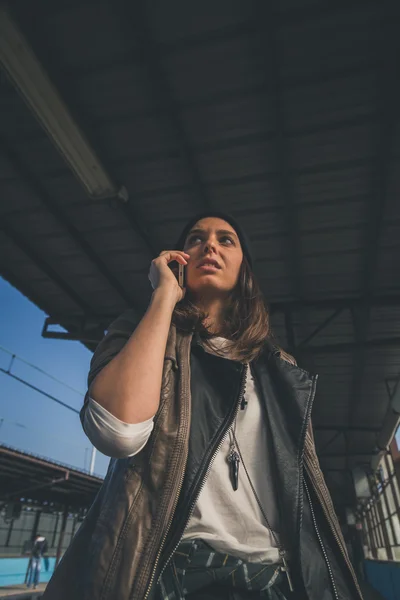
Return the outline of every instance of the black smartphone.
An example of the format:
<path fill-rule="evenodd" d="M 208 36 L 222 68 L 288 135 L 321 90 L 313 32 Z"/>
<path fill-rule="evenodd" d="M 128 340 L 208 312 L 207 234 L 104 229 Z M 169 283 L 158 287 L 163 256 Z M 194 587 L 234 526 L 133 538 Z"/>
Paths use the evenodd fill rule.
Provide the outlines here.
<path fill-rule="evenodd" d="M 181 288 L 184 288 L 186 284 L 185 277 L 185 266 L 181 264 L 179 264 L 178 267 L 178 283 Z"/>

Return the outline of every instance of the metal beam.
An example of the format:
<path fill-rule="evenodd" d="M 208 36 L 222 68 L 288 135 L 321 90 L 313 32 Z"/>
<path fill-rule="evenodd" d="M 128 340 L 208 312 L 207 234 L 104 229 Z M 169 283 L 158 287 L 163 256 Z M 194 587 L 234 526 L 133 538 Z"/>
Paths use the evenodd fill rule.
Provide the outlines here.
<path fill-rule="evenodd" d="M 287 139 L 288 135 L 285 122 L 284 108 L 283 87 L 280 70 L 277 34 L 278 25 L 277 16 L 273 8 L 273 3 L 262 0 L 257 1 L 256 22 L 259 26 L 259 39 L 266 64 L 266 79 L 270 82 L 274 108 L 275 142 L 278 170 L 279 187 L 283 206 L 282 216 L 284 225 L 287 230 L 289 247 L 288 260 L 288 270 L 292 287 L 292 295 L 296 298 L 304 298 L 304 279 L 302 274 L 301 255 L 301 244 L 298 223 L 297 207 L 294 202 L 292 172 L 289 165 Z"/>
<path fill-rule="evenodd" d="M 296 344 L 292 316 L 292 312 L 288 309 L 284 311 L 285 326 L 287 341 L 289 348 L 294 348 Z"/>
<path fill-rule="evenodd" d="M 348 160 L 343 160 L 327 164 L 301 168 L 297 169 L 293 168 L 293 172 L 297 175 L 306 174 L 318 174 L 334 172 L 346 170 L 351 170 L 355 167 L 363 167 L 370 168 L 373 164 L 372 159 L 369 157 L 367 158 Z M 218 187 L 223 187 L 233 185 L 266 181 L 272 181 L 278 178 L 278 173 L 269 171 L 261 174 L 233 177 L 217 180 L 210 183 L 209 187 L 214 189 Z M 172 193 L 185 192 L 192 189 L 192 185 L 185 184 L 181 185 L 168 186 L 154 190 L 140 192 L 135 195 L 136 199 L 143 200 L 156 197 L 161 197 L 166 194 Z"/>
<path fill-rule="evenodd" d="M 139 0 L 135 2 L 124 0 L 120 0 L 112 2 L 113 12 L 118 8 L 121 19 L 121 27 L 127 38 L 132 41 L 132 52 L 137 58 L 139 46 L 140 63 L 144 65 L 148 75 L 154 96 L 161 99 L 165 114 L 175 133 L 180 155 L 190 174 L 194 188 L 204 209 L 211 208 L 210 198 L 200 172 L 192 146 L 184 127 L 180 112 L 180 108 L 174 97 L 173 91 L 162 64 L 160 51 L 153 38 L 149 21 L 146 4 L 143 0 Z"/>
<path fill-rule="evenodd" d="M 69 471 L 62 469 L 59 471 L 64 472 L 64 476 L 62 477 L 52 479 L 43 483 L 38 484 L 27 487 L 19 488 L 10 492 L 9 492 L 1 497 L 3 500 L 16 497 L 19 498 L 23 495 L 29 495 L 32 491 L 36 491 L 42 489 L 61 483 L 63 483 L 68 480 L 69 476 Z"/>
<path fill-rule="evenodd" d="M 43 336 L 61 339 L 87 339 L 91 343 L 97 343 L 100 339 L 96 336 L 109 325 L 119 315 L 115 314 L 102 314 L 86 319 L 78 315 L 54 315 L 45 321 Z M 278 313 L 286 314 L 306 308 L 317 310 L 327 310 L 336 309 L 337 311 L 356 307 L 363 301 L 359 299 L 338 298 L 340 299 L 306 301 L 280 302 L 270 304 L 270 311 L 272 315 Z M 332 353 L 337 352 L 350 351 L 357 347 L 357 342 L 346 342 L 342 343 L 307 346 L 301 344 L 292 350 L 303 355 L 311 355 L 323 352 Z M 372 297 L 369 301 L 371 306 L 384 307 L 395 307 L 400 306 L 400 296 L 382 296 L 380 297 Z M 400 337 L 385 337 L 365 342 L 367 347 L 391 347 L 399 345 Z M 50 331 L 49 326 L 59 324 L 70 333 Z M 30 295 L 29 290 L 23 292 L 40 306 L 39 299 Z M 13 283 L 12 274 L 6 272 L 5 277 Z M 20 289 L 24 289 L 18 280 L 13 284 Z M 330 429 L 335 430 L 335 426 L 329 426 Z M 351 430 L 358 429 L 352 426 Z"/>
<path fill-rule="evenodd" d="M 342 308 L 356 309 L 364 305 L 366 301 L 370 307 L 400 307 L 400 295 L 381 295 L 377 296 L 371 295 L 365 299 L 361 297 L 351 298 L 336 298 L 317 300 L 309 300 L 305 299 L 300 301 L 294 301 L 270 302 L 269 307 L 271 314 L 278 312 L 284 312 L 288 307 L 292 310 L 300 310 L 304 308 L 310 308 L 318 310 L 334 310 Z"/>
<path fill-rule="evenodd" d="M 378 68 L 378 103 L 377 110 L 380 120 L 376 142 L 376 163 L 371 172 L 372 176 L 371 185 L 371 197 L 364 235 L 364 253 L 361 274 L 360 287 L 362 296 L 365 300 L 365 305 L 358 316 L 359 321 L 356 328 L 356 339 L 358 343 L 353 355 L 353 376 L 349 394 L 349 423 L 353 424 L 357 417 L 358 409 L 362 401 L 362 386 L 367 358 L 365 341 L 368 337 L 370 325 L 370 308 L 367 303 L 367 299 L 372 291 L 377 270 L 379 246 L 388 191 L 388 184 L 395 136 L 398 107 L 400 100 L 400 42 L 398 32 L 397 3 L 388 0 L 381 3 L 382 13 L 387 20 L 381 30 L 382 38 L 380 43 L 381 53 Z"/>
<path fill-rule="evenodd" d="M 301 350 L 303 348 L 313 339 L 325 328 L 333 321 L 334 321 L 339 314 L 343 311 L 343 307 L 339 307 L 328 317 L 308 336 L 297 345 L 297 350 Z"/>
<path fill-rule="evenodd" d="M 18 234 L 8 225 L 5 216 L 3 218 L 0 229 L 27 257 L 31 261 L 56 285 L 82 310 L 87 314 L 94 314 L 95 311 L 89 306 L 75 290 L 75 289 L 66 282 L 59 274 L 59 272 L 54 269 L 49 264 L 27 241 L 27 237 Z"/>
<path fill-rule="evenodd" d="M 324 444 L 323 444 L 322 448 L 318 450 L 318 455 L 323 455 L 323 453 L 326 449 L 328 447 L 334 443 L 344 432 L 342 431 L 336 431 L 336 433 Z"/>
<path fill-rule="evenodd" d="M 34 48 L 38 53 L 38 62 L 41 58 L 44 67 L 51 75 L 51 79 L 55 81 L 57 90 L 66 98 L 70 96 L 68 88 L 65 85 L 65 78 L 59 76 L 59 67 L 54 56 L 44 38 L 36 35 L 34 31 L 30 31 Z M 151 237 L 145 227 L 140 221 L 134 211 L 129 199 L 128 189 L 121 185 L 119 191 L 114 198 L 120 208 L 135 232 L 143 241 L 152 258 L 156 255 L 156 245 L 152 242 Z M 96 265 L 104 277 L 108 279 L 120 294 L 122 297 L 127 294 L 120 283 L 106 267 L 93 250 L 90 245 L 86 243 L 86 249 L 84 250 Z M 65 215 L 62 215 L 63 224 L 69 226 L 71 236 L 79 239 L 78 243 L 82 244 L 85 240 L 66 218 Z M 79 121 L 84 124 L 84 130 L 85 138 L 89 134 L 94 125 L 80 115 Z M 26 23 L 27 19 L 26 14 L 21 14 L 15 19 L 18 23 Z M 73 113 L 77 114 L 77 109 L 75 105 Z"/>
<path fill-rule="evenodd" d="M 76 317 L 70 319 L 66 318 L 63 319 L 63 328 L 67 329 L 67 331 L 52 330 L 48 329 L 53 325 L 62 325 L 58 319 L 51 317 L 47 317 L 45 320 L 42 331 L 42 336 L 45 338 L 75 340 L 87 343 L 98 343 L 104 336 L 105 329 L 106 329 L 112 320 L 112 319 L 105 321 L 99 322 L 99 319 L 94 318 Z"/>
<path fill-rule="evenodd" d="M 69 221 L 64 213 L 48 194 L 39 181 L 27 168 L 4 138 L 0 138 L 0 142 L 2 150 L 6 157 L 18 174 L 20 178 L 35 195 L 75 242 L 94 265 L 110 286 L 115 290 L 128 306 L 132 306 L 138 308 L 134 300 L 126 291 L 120 282 L 111 271 L 106 266 L 89 244 L 71 222 Z"/>
<path fill-rule="evenodd" d="M 356 308 L 363 302 L 361 298 L 333 298 L 324 300 L 313 300 L 273 302 L 269 304 L 269 310 L 272 315 L 279 313 L 285 314 L 288 310 L 292 312 L 301 310 L 305 308 L 317 310 L 340 310 Z M 400 295 L 384 295 L 380 296 L 371 296 L 368 301 L 371 307 L 400 307 Z M 103 325 L 107 325 L 119 315 L 117 314 L 108 313 L 106 314 L 97 315 L 98 322 Z M 59 323 L 68 319 L 76 319 L 81 321 L 81 318 L 76 315 L 65 315 L 59 314 L 52 317 L 55 323 Z"/>
<path fill-rule="evenodd" d="M 347 342 L 343 343 L 309 346 L 301 349 L 301 355 L 344 352 L 359 351 L 365 348 L 400 348 L 400 337 L 386 337 L 384 338 L 379 338 L 372 340 L 367 340 L 364 342 Z"/>
<path fill-rule="evenodd" d="M 51 315 L 51 306 L 47 303 L 46 299 L 41 298 L 27 286 L 26 281 L 19 278 L 7 268 L 2 266 L 0 269 L 0 276 L 10 283 L 10 284 L 21 292 L 27 298 L 44 312 Z"/>

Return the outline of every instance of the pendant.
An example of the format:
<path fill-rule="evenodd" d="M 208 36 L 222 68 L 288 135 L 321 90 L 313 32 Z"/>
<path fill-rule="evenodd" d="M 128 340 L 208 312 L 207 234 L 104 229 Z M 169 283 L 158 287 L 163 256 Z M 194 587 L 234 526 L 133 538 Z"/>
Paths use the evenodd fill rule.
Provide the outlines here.
<path fill-rule="evenodd" d="M 238 488 L 238 478 L 240 458 L 233 445 L 228 456 L 228 460 L 230 467 L 230 472 L 232 485 L 235 492 Z"/>

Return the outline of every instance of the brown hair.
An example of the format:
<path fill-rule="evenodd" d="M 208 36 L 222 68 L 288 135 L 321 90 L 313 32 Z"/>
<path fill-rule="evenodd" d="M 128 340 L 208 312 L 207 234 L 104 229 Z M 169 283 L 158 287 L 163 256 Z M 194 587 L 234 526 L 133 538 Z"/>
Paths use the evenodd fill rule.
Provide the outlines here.
<path fill-rule="evenodd" d="M 240 270 L 237 284 L 232 293 L 225 312 L 223 326 L 217 333 L 211 334 L 203 322 L 208 315 L 191 302 L 188 292 L 182 301 L 176 305 L 172 319 L 177 328 L 186 332 L 198 332 L 203 339 L 205 344 L 214 335 L 220 335 L 230 340 L 223 350 L 230 352 L 228 357 L 241 362 L 248 362 L 255 359 L 261 352 L 265 342 L 270 334 L 269 313 L 265 301 L 254 274 L 245 256 L 244 255 Z"/>

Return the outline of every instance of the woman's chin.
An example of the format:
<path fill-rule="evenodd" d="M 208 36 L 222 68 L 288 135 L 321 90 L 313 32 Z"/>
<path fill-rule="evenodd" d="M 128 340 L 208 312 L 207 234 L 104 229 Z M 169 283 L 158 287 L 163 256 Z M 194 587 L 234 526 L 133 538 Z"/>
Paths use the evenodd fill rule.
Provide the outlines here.
<path fill-rule="evenodd" d="M 213 279 L 210 277 L 202 278 L 202 281 L 197 281 L 193 284 L 188 284 L 188 292 L 196 296 L 197 295 L 203 295 L 204 293 L 211 294 L 225 294 L 230 291 L 226 289 Z"/>

